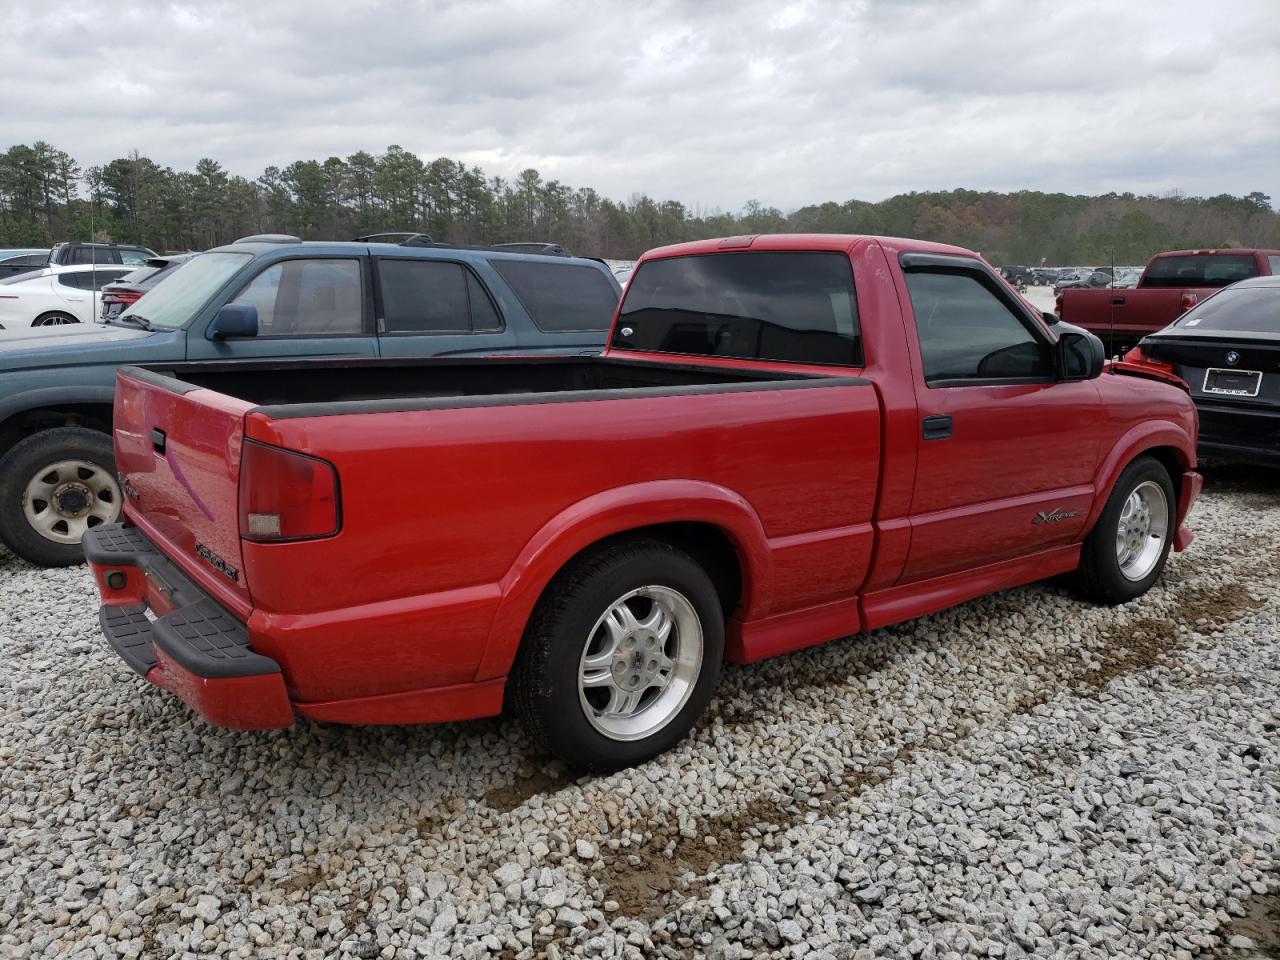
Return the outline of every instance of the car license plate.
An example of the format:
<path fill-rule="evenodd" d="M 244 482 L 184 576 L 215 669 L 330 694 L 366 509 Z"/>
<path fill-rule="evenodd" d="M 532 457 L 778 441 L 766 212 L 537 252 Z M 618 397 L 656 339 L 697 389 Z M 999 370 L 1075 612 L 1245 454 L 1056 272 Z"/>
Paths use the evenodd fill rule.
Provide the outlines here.
<path fill-rule="evenodd" d="M 1206 372 L 1203 388 L 1203 393 L 1248 397 L 1256 397 L 1260 390 L 1262 373 L 1258 371 L 1212 368 L 1208 368 Z"/>

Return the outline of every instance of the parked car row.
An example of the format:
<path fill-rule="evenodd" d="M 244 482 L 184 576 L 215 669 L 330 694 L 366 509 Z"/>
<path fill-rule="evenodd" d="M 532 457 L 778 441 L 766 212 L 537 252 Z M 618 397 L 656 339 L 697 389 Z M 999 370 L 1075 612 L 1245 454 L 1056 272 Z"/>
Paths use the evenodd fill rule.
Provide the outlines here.
<path fill-rule="evenodd" d="M 1104 339 L 1111 354 L 1122 354 L 1144 336 L 1161 330 L 1213 291 L 1252 277 L 1280 274 L 1280 250 L 1230 249 L 1199 249 L 1162 252 L 1151 259 L 1133 288 L 1119 292 L 1109 289 L 1064 289 L 1058 292 L 1057 311 L 1063 320 L 1092 331 Z"/>
<path fill-rule="evenodd" d="M 63 266 L 87 264 L 137 266 L 142 264 L 147 258 L 156 256 L 155 252 L 146 247 L 134 245 L 77 241 L 58 243 L 52 249 L 38 248 L 18 248 L 0 249 L 0 279 L 53 266 Z"/>

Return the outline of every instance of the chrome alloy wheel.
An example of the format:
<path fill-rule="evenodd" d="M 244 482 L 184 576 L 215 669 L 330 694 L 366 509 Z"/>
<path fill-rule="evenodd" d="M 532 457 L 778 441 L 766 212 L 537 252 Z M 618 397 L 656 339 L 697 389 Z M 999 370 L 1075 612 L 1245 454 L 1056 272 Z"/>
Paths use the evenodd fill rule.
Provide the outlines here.
<path fill-rule="evenodd" d="M 1159 562 L 1163 553 L 1168 530 L 1169 506 L 1164 490 L 1158 483 L 1148 480 L 1138 485 L 1130 494 L 1122 507 L 1116 533 L 1116 556 L 1121 573 L 1131 581 L 1141 580 L 1150 574 Z"/>
<path fill-rule="evenodd" d="M 26 484 L 23 494 L 23 511 L 30 526 L 46 539 L 59 543 L 77 544 L 87 530 L 104 523 L 110 523 L 118 519 L 121 507 L 121 493 L 117 481 L 110 471 L 96 464 L 82 460 L 63 460 L 43 467 Z"/>
<path fill-rule="evenodd" d="M 681 594 L 669 588 L 655 585 L 638 588 L 615 600 L 595 624 L 587 637 L 579 668 L 579 701 L 589 722 L 599 732 L 614 740 L 628 741 L 646 738 L 666 726 L 680 711 L 692 694 L 702 667 L 704 642 L 701 622 L 692 604 Z"/>

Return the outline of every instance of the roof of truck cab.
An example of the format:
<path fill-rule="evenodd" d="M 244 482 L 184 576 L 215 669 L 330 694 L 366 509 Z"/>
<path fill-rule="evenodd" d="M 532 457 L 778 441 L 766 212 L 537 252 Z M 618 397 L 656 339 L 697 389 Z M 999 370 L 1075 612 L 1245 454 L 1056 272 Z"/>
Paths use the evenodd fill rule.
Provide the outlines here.
<path fill-rule="evenodd" d="M 1151 259 L 1179 256 L 1208 255 L 1224 255 L 1247 256 L 1258 254 L 1267 255 L 1275 255 L 1280 254 L 1280 249 L 1260 248 L 1201 248 L 1195 249 L 1163 251 L 1154 255 Z"/>
<path fill-rule="evenodd" d="M 611 275 L 607 267 L 598 261 L 590 258 L 550 256 L 540 254 L 460 247 L 436 246 L 416 246 L 391 243 L 348 241 L 248 241 L 226 244 L 206 252 L 252 253 L 255 257 L 275 253 L 282 257 L 295 256 L 299 253 L 338 255 L 355 255 L 369 252 L 378 255 L 427 259 L 468 260 L 512 260 L 584 265 L 589 265 Z"/>
<path fill-rule="evenodd" d="M 848 251 L 857 243 L 867 241 L 878 242 L 896 253 L 912 252 L 954 255 L 980 259 L 979 255 L 968 249 L 948 244 L 905 238 L 865 235 L 825 234 L 759 234 L 695 241 L 665 246 L 648 251 L 642 259 L 649 259 L 722 252 L 767 251 Z"/>

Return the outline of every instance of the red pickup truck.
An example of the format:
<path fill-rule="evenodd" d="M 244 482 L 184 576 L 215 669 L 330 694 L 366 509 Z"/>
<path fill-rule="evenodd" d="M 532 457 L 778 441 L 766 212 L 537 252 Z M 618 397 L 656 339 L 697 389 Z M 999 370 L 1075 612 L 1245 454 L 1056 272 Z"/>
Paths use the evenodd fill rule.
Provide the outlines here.
<path fill-rule="evenodd" d="M 1092 334 L 1046 322 L 971 252 L 939 244 L 853 236 L 756 236 L 662 248 L 639 261 L 603 356 L 496 360 L 315 360 L 180 364 L 120 370 L 114 424 L 127 523 L 93 529 L 83 543 L 102 595 L 101 623 L 111 644 L 129 665 L 221 726 L 283 728 L 299 716 L 338 723 L 422 723 L 496 715 L 509 704 L 541 743 L 582 769 L 611 769 L 642 762 L 684 737 L 712 695 L 722 661 L 748 662 L 919 616 L 982 594 L 1074 571 L 1085 595 L 1112 604 L 1142 595 L 1160 575 L 1168 552 L 1191 541 L 1183 522 L 1198 492 L 1195 408 L 1178 378 L 1106 361 Z"/>
<path fill-rule="evenodd" d="M 1065 289 L 1057 296 L 1057 311 L 1062 320 L 1090 331 L 1104 340 L 1111 355 L 1123 354 L 1145 336 L 1164 328 L 1215 290 L 1250 277 L 1280 274 L 1280 250 L 1238 249 L 1174 250 L 1157 254 L 1146 266 L 1135 289 Z"/>

